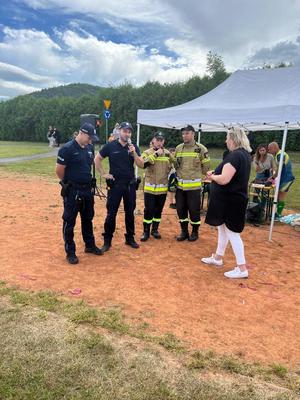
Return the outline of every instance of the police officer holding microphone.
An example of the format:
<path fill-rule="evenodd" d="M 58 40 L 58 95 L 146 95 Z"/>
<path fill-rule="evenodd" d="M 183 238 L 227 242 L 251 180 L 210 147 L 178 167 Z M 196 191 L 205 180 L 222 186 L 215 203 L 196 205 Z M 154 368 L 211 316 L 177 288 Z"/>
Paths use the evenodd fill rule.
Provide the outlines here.
<path fill-rule="evenodd" d="M 85 243 L 85 252 L 97 255 L 102 255 L 103 253 L 95 244 L 92 221 L 94 216 L 94 196 L 92 184 L 91 165 L 92 167 L 94 156 L 94 151 L 92 141 L 97 141 L 99 140 L 95 133 L 94 127 L 89 123 L 84 123 L 80 128 L 79 132 L 75 139 L 68 142 L 59 150 L 57 159 L 56 172 L 62 187 L 61 195 L 62 194 L 64 203 L 63 222 L 63 235 L 67 261 L 71 264 L 77 264 L 79 260 L 76 254 L 76 248 L 74 240 L 74 229 L 78 213 L 80 213 L 81 219 L 81 226 L 82 236 Z"/>
<path fill-rule="evenodd" d="M 131 137 L 133 130 L 132 125 L 128 122 L 122 122 L 119 127 L 119 138 L 116 140 L 104 145 L 95 158 L 95 165 L 101 176 L 106 179 L 108 188 L 107 209 L 107 214 L 104 225 L 104 246 L 100 249 L 104 252 L 110 249 L 113 236 L 116 226 L 116 218 L 120 203 L 123 198 L 124 205 L 126 231 L 125 238 L 125 244 L 135 249 L 139 247 L 134 238 L 135 232 L 134 212 L 136 205 L 136 181 L 134 173 L 134 164 L 142 168 L 144 164 L 139 148 L 131 142 Z M 105 172 L 103 167 L 102 160 L 108 156 L 109 164 L 109 173 Z"/>

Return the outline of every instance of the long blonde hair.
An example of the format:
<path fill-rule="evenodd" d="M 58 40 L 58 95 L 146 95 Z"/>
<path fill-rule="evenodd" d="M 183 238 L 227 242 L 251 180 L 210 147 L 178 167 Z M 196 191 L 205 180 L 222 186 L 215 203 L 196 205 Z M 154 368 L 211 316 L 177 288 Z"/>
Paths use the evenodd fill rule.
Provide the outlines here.
<path fill-rule="evenodd" d="M 250 153 L 252 151 L 249 140 L 243 128 L 235 126 L 228 129 L 228 133 L 231 139 L 237 148 L 242 148 L 246 150 L 246 151 Z"/>

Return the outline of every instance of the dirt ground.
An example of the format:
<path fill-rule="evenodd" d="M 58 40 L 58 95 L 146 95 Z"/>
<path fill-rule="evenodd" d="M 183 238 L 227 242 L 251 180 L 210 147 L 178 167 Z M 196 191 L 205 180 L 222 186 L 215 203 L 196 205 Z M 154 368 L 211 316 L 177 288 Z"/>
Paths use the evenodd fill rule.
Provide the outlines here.
<path fill-rule="evenodd" d="M 159 240 L 151 239 L 136 250 L 124 245 L 124 213 L 119 212 L 117 229 L 111 250 L 103 256 L 85 254 L 80 232 L 79 219 L 76 232 L 77 253 L 81 262 L 75 267 L 66 263 L 61 232 L 62 203 L 58 184 L 30 177 L 20 178 L 0 173 L 0 211 L 1 228 L 0 235 L 0 279 L 33 290 L 48 289 L 73 297 L 85 299 L 89 304 L 101 306 L 118 306 L 135 321 L 148 322 L 160 333 L 171 332 L 194 348 L 214 350 L 220 354 L 229 353 L 243 355 L 245 359 L 267 363 L 277 362 L 292 366 L 299 365 L 300 355 L 299 337 L 300 327 L 299 311 L 300 301 L 299 291 L 300 283 L 300 233 L 285 225 L 276 224 L 273 243 L 268 242 L 268 228 L 247 226 L 243 235 L 250 272 L 250 279 L 241 281 L 232 281 L 223 277 L 223 272 L 235 266 L 232 251 L 228 248 L 224 269 L 218 269 L 200 263 L 201 257 L 210 255 L 216 248 L 217 232 L 203 223 L 200 241 L 179 243 L 174 239 L 179 229 L 175 211 L 165 207 L 161 231 L 163 238 Z M 104 201 L 96 199 L 96 215 L 94 221 L 95 236 L 98 246 L 103 242 L 101 234 L 106 210 Z M 136 222 L 137 239 L 142 232 L 142 193 L 139 193 Z"/>

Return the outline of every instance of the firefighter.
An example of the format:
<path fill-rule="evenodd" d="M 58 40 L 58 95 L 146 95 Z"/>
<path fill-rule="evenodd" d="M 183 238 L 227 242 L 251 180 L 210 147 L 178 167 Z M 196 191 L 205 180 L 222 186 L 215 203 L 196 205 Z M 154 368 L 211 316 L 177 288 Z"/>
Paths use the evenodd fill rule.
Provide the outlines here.
<path fill-rule="evenodd" d="M 183 142 L 176 147 L 175 154 L 175 166 L 178 182 L 176 192 L 176 204 L 177 212 L 181 227 L 181 233 L 177 237 L 177 241 L 183 241 L 185 240 L 194 241 L 198 239 L 198 233 L 201 222 L 200 213 L 201 174 L 206 174 L 210 166 L 210 160 L 207 148 L 201 144 L 195 141 L 195 130 L 193 126 L 189 125 L 181 129 Z M 192 226 L 191 236 L 189 235 L 188 224 L 190 222 Z"/>
<path fill-rule="evenodd" d="M 172 167 L 173 159 L 169 151 L 164 148 L 165 136 L 160 132 L 156 132 L 151 142 L 150 148 L 143 152 L 142 157 L 144 161 L 145 174 L 144 193 L 144 207 L 143 234 L 140 240 L 144 242 L 148 240 L 150 236 L 150 228 L 151 230 L 151 235 L 156 239 L 162 239 L 158 229 L 161 219 L 161 215 L 166 200 L 168 189 L 168 177 Z"/>

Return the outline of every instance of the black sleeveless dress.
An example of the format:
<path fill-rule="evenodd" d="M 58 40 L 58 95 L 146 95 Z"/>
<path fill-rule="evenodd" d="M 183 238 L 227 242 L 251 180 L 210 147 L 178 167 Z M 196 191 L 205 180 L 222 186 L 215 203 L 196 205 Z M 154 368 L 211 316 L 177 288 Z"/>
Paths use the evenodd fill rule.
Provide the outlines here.
<path fill-rule="evenodd" d="M 225 185 L 220 185 L 215 182 L 211 182 L 210 194 L 210 198 L 207 212 L 205 222 L 210 225 L 215 226 L 219 226 L 225 224 L 227 228 L 234 232 L 242 233 L 245 223 L 245 217 L 248 200 L 248 185 L 251 167 L 251 158 L 248 152 L 245 149 L 240 148 L 228 153 L 228 154 L 215 170 L 215 175 L 220 175 L 225 164 L 229 163 L 237 170 L 230 182 Z"/>

